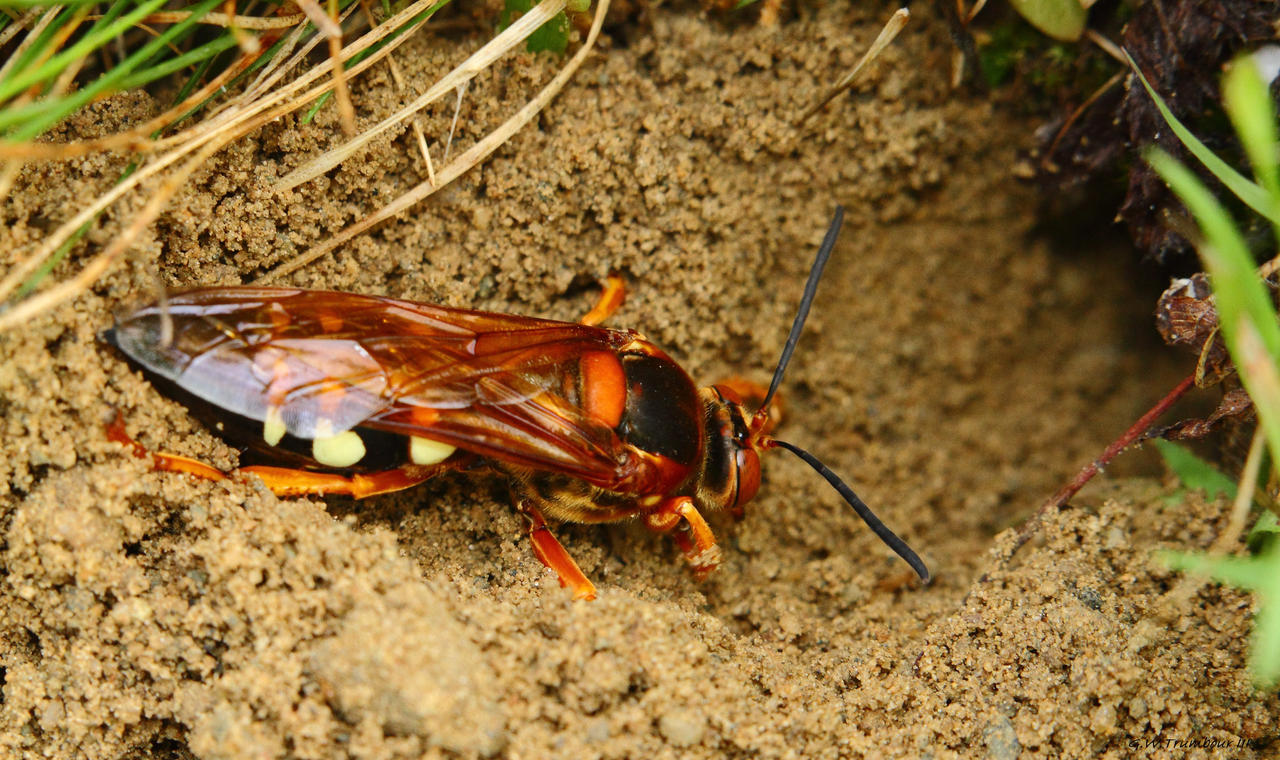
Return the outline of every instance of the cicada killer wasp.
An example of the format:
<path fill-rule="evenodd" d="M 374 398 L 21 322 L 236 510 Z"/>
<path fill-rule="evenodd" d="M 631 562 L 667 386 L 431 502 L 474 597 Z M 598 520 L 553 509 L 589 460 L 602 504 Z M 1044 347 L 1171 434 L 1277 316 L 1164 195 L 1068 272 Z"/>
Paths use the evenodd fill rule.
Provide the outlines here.
<path fill-rule="evenodd" d="M 927 581 L 928 570 L 913 551 L 879 521 L 847 485 L 809 453 L 771 436 L 773 399 L 796 344 L 844 215 L 838 209 L 813 265 L 795 321 L 767 393 L 753 414 L 745 410 L 739 382 L 698 389 L 675 360 L 634 331 L 610 329 L 593 324 L 610 309 L 598 308 L 581 324 L 429 305 L 383 297 L 334 292 L 254 287 L 210 287 L 175 293 L 120 320 L 107 337 L 161 388 L 184 402 L 221 435 L 266 463 L 243 467 L 279 495 L 344 494 L 360 498 L 404 489 L 445 471 L 485 468 L 509 475 L 536 554 L 578 598 L 594 598 L 595 589 L 547 527 L 546 519 L 590 523 L 638 518 L 654 530 L 672 533 L 696 574 L 703 575 L 717 567 L 721 555 L 702 511 L 741 510 L 760 485 L 759 453 L 777 446 L 794 452 L 826 478 L 879 537 Z M 156 454 L 157 467 L 217 478 L 222 473 L 192 460 Z M 119 427 L 114 437 L 128 441 Z"/>

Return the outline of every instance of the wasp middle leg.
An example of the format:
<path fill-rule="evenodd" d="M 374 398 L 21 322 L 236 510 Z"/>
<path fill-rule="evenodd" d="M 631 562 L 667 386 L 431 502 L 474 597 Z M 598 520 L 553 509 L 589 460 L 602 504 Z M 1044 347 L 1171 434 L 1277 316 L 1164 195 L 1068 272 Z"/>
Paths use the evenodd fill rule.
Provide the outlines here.
<path fill-rule="evenodd" d="M 151 458 L 153 469 L 158 471 L 183 472 L 208 480 L 223 480 L 227 475 L 214 467 L 198 460 L 174 454 L 153 452 L 133 440 L 126 432 L 123 415 L 117 410 L 113 418 L 106 428 L 106 433 L 108 440 L 121 444 L 138 458 Z"/>
<path fill-rule="evenodd" d="M 575 600 L 593 600 L 597 597 L 595 588 L 568 552 L 550 530 L 540 510 L 529 499 L 518 499 L 517 508 L 526 520 L 526 531 L 532 543 L 535 555 L 547 567 L 556 573 L 562 587 L 570 587 Z"/>

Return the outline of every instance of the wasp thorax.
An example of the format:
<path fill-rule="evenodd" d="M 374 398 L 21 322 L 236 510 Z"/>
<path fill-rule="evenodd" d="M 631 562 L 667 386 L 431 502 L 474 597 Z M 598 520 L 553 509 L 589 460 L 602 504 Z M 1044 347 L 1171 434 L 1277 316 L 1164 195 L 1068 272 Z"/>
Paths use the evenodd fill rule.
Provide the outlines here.
<path fill-rule="evenodd" d="M 624 354 L 622 360 L 627 386 L 625 409 L 619 428 L 630 444 L 642 450 L 666 457 L 686 467 L 696 464 L 699 445 L 696 423 L 698 416 L 698 401 L 695 389 L 685 372 L 667 357 L 636 352 Z"/>

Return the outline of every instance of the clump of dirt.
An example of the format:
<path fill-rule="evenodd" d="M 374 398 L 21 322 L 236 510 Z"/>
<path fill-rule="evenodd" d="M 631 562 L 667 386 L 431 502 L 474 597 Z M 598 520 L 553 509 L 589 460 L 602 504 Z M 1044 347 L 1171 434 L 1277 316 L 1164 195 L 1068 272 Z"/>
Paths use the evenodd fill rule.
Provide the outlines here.
<path fill-rule="evenodd" d="M 618 269 L 629 279 L 630 299 L 612 323 L 641 329 L 705 382 L 739 372 L 764 382 L 782 345 L 810 258 L 838 201 L 849 208 L 847 224 L 788 379 L 784 436 L 818 453 L 926 557 L 938 580 L 924 590 L 804 464 L 778 453 L 765 462 L 765 484 L 740 523 L 712 515 L 726 562 L 705 584 L 689 577 L 674 546 L 634 525 L 562 526 L 557 532 L 601 592 L 595 603 L 574 603 L 530 552 L 501 480 L 455 476 L 368 502 L 276 499 L 254 479 L 213 483 L 153 472 L 104 438 L 103 425 L 118 408 L 142 443 L 232 468 L 237 456 L 96 339 L 115 311 L 167 286 L 244 282 L 359 217 L 425 176 L 411 133 L 394 134 L 326 177 L 282 194 L 271 183 L 340 136 L 330 108 L 312 125 L 285 118 L 216 157 L 135 250 L 132 260 L 74 303 L 0 338 L 0 531 L 1 748 L 17 755 L 80 757 L 794 757 L 1132 754 L 1129 741 L 1245 740 L 1235 757 L 1264 756 L 1263 739 L 1277 734 L 1275 697 L 1252 692 L 1244 669 L 1249 597 L 1207 586 L 1189 609 L 1162 610 L 1170 575 L 1149 560 L 1154 548 L 1206 547 L 1223 523 L 1218 505 L 1166 506 L 1149 482 L 1116 492 L 1099 508 L 1064 511 L 1010 569 L 991 566 L 992 536 L 1028 511 L 1177 379 L 1139 336 L 1150 328 L 1107 249 L 1055 254 L 1032 235 L 1032 205 L 1007 173 L 1026 128 L 948 91 L 943 25 L 922 18 L 860 85 L 797 134 L 790 124 L 879 31 L 870 11 L 831 4 L 778 29 L 732 28 L 692 13 L 661 9 L 627 47 L 606 42 L 544 115 L 483 165 L 420 207 L 294 275 L 289 282 L 572 320 L 590 305 L 593 279 Z M 13 249 L 68 213 L 67 200 L 109 184 L 124 159 L 101 158 L 24 169 L 1 211 L 0 249 Z M 411 86 L 399 91 L 383 66 L 353 84 L 361 120 L 380 120 L 484 37 L 420 38 L 396 58 Z M 480 76 L 464 99 L 457 151 L 518 104 L 561 63 L 553 57 L 517 56 Z M 140 121 L 153 107 L 136 99 L 104 105 Z M 447 135 L 451 109 L 425 118 L 427 134 Z M 101 219 L 89 246 L 118 225 L 123 213 Z"/>

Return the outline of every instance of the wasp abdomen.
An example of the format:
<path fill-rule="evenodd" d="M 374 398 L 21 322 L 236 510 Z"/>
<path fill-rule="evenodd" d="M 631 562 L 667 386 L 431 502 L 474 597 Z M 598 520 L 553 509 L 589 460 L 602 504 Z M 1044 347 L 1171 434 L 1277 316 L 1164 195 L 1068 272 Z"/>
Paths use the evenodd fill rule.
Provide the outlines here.
<path fill-rule="evenodd" d="M 261 422 L 218 406 L 159 378 L 153 377 L 153 382 L 161 386 L 166 394 L 188 407 L 196 417 L 230 443 L 245 450 L 242 464 L 266 464 L 312 470 L 351 472 L 378 472 L 410 465 L 438 465 L 455 454 L 456 448 L 449 444 L 418 436 L 406 435 L 361 426 L 313 439 L 296 436 L 281 429 L 273 431 L 271 421 Z"/>

